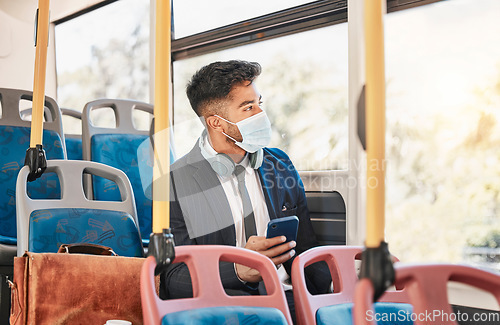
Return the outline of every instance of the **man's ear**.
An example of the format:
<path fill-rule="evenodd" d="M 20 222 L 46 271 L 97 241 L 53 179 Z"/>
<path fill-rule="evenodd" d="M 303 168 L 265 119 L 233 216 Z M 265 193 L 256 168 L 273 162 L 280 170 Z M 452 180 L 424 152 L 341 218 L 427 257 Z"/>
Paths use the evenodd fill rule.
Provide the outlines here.
<path fill-rule="evenodd" d="M 205 120 L 206 121 L 207 129 L 210 128 L 215 130 L 219 132 L 223 132 L 222 125 L 220 118 L 217 117 L 212 115 L 212 116 L 207 117 Z"/>

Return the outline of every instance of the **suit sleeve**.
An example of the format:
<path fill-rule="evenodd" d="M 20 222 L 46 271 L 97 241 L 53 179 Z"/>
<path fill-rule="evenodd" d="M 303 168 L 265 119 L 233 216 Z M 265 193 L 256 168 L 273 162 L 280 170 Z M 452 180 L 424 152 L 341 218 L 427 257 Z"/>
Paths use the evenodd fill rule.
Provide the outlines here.
<path fill-rule="evenodd" d="M 185 263 L 178 264 L 171 264 L 166 271 L 160 275 L 160 298 L 164 299 L 173 298 L 185 298 L 192 297 L 192 285 L 189 271 Z M 194 239 L 190 239 L 188 233 L 179 203 L 176 197 L 175 188 L 173 185 L 173 176 L 171 173 L 170 192 L 170 225 L 176 246 L 189 245 L 195 245 L 196 243 Z"/>
<path fill-rule="evenodd" d="M 176 246 L 189 245 L 200 245 L 198 244 L 212 245 L 221 244 L 217 240 L 217 233 L 208 234 L 204 236 L 196 238 L 190 238 L 188 232 L 184 217 L 176 194 L 174 178 L 171 173 L 171 183 L 170 190 L 171 194 L 170 203 L 170 225 Z M 160 298 L 164 299 L 173 298 L 173 299 L 193 297 L 193 292 L 191 279 L 188 267 L 183 263 L 171 264 L 166 271 L 160 277 Z M 221 279 L 224 288 L 228 289 L 245 290 L 247 289 L 243 283 L 237 278 L 234 267 L 234 263 L 220 262 L 219 266 Z"/>

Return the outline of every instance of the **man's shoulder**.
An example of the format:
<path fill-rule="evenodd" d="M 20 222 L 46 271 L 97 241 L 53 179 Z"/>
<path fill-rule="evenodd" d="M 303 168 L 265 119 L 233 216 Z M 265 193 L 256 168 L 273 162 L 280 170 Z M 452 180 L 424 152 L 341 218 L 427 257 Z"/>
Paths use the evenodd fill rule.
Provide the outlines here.
<path fill-rule="evenodd" d="M 174 161 L 170 166 L 171 166 L 171 169 L 176 169 L 187 164 L 187 154 L 183 156 Z"/>
<path fill-rule="evenodd" d="M 264 151 L 264 156 L 268 158 L 268 159 L 278 160 L 287 164 L 292 164 L 292 163 L 288 155 L 282 150 L 278 148 L 269 148 L 267 147 L 263 149 Z"/>
<path fill-rule="evenodd" d="M 192 164 L 197 161 L 201 159 L 201 154 L 199 154 L 199 150 L 198 141 L 194 146 L 188 153 L 183 156 L 179 158 L 173 163 L 170 165 L 170 169 L 173 173 L 174 172 L 187 166 Z"/>
<path fill-rule="evenodd" d="M 184 155 L 173 162 L 170 166 L 171 171 L 179 169 L 181 167 L 185 166 L 187 163 L 187 155 Z"/>

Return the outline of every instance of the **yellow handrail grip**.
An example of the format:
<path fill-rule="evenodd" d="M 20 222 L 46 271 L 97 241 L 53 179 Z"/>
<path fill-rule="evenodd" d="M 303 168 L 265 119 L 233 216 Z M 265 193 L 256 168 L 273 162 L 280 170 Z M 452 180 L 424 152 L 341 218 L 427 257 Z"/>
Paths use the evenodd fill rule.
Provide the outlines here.
<path fill-rule="evenodd" d="M 366 247 L 374 248 L 379 246 L 384 239 L 385 217 L 385 80 L 384 53 L 383 0 L 365 0 L 365 25 L 366 101 L 366 131 L 367 165 L 366 232 Z"/>
<path fill-rule="evenodd" d="M 36 48 L 34 74 L 33 99 L 32 120 L 31 124 L 30 147 L 35 148 L 37 144 L 42 144 L 43 136 L 43 117 L 45 97 L 45 84 L 46 72 L 47 52 L 49 29 L 49 14 L 50 0 L 39 0 L 38 5 L 37 31 L 36 34 Z"/>
<path fill-rule="evenodd" d="M 155 80 L 154 103 L 155 127 L 155 155 L 153 173 L 153 233 L 161 233 L 163 229 L 169 228 L 170 220 L 169 184 L 170 170 L 169 129 L 170 78 L 171 56 L 171 7 L 170 0 L 156 0 L 156 7 L 155 51 Z"/>

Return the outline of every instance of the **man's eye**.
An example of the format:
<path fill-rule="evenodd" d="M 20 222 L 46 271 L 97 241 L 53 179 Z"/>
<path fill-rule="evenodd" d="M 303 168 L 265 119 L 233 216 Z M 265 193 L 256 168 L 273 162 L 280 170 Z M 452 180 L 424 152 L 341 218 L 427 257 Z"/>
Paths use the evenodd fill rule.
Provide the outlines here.
<path fill-rule="evenodd" d="M 249 107 L 245 108 L 245 111 L 249 111 L 249 110 L 253 109 L 253 106 L 247 106 Z"/>

